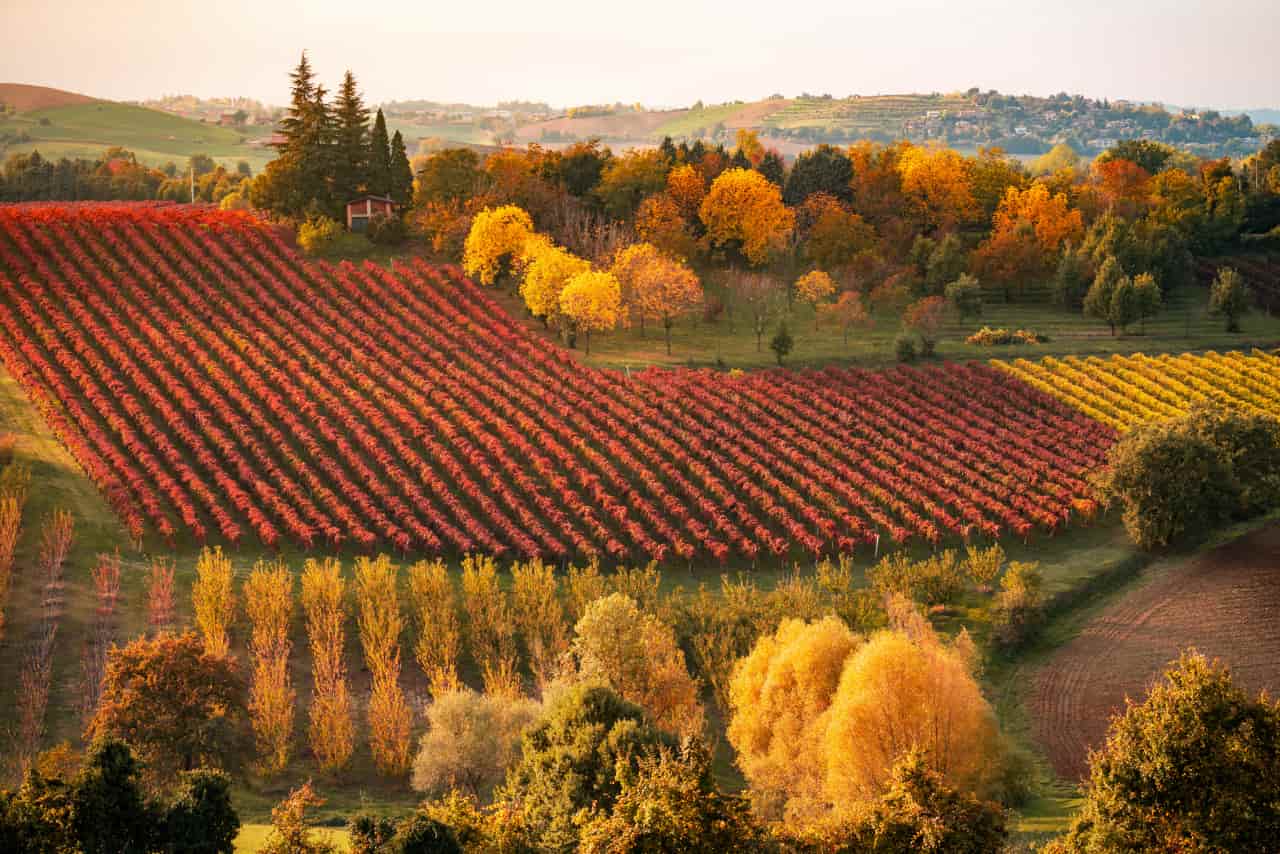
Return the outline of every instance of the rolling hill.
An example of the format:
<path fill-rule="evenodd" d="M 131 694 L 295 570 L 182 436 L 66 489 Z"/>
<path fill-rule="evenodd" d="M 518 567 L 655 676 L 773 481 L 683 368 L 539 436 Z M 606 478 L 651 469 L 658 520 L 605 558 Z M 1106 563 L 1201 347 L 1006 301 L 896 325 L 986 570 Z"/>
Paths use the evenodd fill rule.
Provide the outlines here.
<path fill-rule="evenodd" d="M 0 116 L 0 155 L 38 150 L 47 157 L 93 158 L 101 156 L 103 150 L 112 146 L 122 146 L 134 152 L 140 161 L 152 165 L 160 165 L 167 161 L 181 162 L 192 154 L 206 153 L 229 166 L 246 159 L 257 173 L 274 155 L 270 149 L 251 145 L 244 131 L 190 120 L 167 113 L 134 105 L 93 99 L 87 96 L 44 87 L 6 83 L 0 85 L 0 101 L 17 111 Z"/>

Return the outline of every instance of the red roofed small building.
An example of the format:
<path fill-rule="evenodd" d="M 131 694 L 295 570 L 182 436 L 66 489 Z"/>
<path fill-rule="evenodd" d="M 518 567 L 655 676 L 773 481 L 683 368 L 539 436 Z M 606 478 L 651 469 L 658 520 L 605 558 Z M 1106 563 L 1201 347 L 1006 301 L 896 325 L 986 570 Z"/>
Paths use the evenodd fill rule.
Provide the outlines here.
<path fill-rule="evenodd" d="M 354 232 L 363 232 L 367 229 L 370 219 L 376 214 L 394 215 L 397 206 L 395 202 L 387 197 L 375 195 L 366 195 L 346 203 L 346 216 L 348 229 Z"/>

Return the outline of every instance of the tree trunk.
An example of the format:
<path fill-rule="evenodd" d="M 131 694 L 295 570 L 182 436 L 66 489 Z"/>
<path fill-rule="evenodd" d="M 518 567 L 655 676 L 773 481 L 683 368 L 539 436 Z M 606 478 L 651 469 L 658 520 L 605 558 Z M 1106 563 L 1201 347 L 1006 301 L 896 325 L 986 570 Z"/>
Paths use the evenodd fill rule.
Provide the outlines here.
<path fill-rule="evenodd" d="M 671 336 L 672 320 L 668 318 L 664 320 L 666 347 L 666 352 L 669 357 L 671 354 Z"/>

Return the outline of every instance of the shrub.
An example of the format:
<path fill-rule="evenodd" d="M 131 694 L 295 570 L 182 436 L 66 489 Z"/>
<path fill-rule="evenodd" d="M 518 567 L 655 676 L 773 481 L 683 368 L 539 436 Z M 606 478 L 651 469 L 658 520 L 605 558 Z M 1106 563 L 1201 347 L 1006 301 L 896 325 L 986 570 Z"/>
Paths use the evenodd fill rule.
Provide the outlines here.
<path fill-rule="evenodd" d="M 1241 275 L 1233 268 L 1223 268 L 1218 273 L 1211 287 L 1209 306 L 1210 312 L 1225 319 L 1227 332 L 1240 332 L 1239 319 L 1250 311 L 1253 301 L 1251 292 Z"/>
<path fill-rule="evenodd" d="M 770 349 L 774 352 L 778 365 L 781 366 L 786 358 L 791 352 L 794 346 L 794 341 L 785 322 L 780 322 L 778 326 L 775 334 L 770 341 Z"/>
<path fill-rule="evenodd" d="M 384 213 L 380 213 L 371 217 L 367 226 L 366 235 L 369 241 L 376 245 L 389 246 L 396 246 L 401 244 L 406 240 L 408 233 L 405 221 L 400 215 Z"/>
<path fill-rule="evenodd" d="M 906 333 L 899 333 L 894 340 L 894 350 L 896 358 L 899 362 L 915 362 L 917 355 L 916 336 Z"/>
<path fill-rule="evenodd" d="M 1140 705 L 1129 701 L 1123 715 L 1114 718 L 1104 747 L 1090 756 L 1090 774 L 1083 807 L 1065 836 L 1045 850 L 1063 854 L 1073 854 L 1105 850 L 1234 852 L 1273 850 L 1280 828 L 1280 705 L 1264 696 L 1252 700 L 1234 683 L 1227 668 L 1191 651 L 1170 667 Z"/>
<path fill-rule="evenodd" d="M 953 550 L 946 550 L 919 561 L 912 560 L 906 552 L 899 552 L 887 555 L 867 571 L 867 579 L 874 590 L 882 597 L 897 593 L 923 605 L 933 605 L 949 603 L 963 591 L 965 582 L 964 567 Z"/>
<path fill-rule="evenodd" d="M 992 622 L 992 632 L 996 643 L 1005 648 L 1015 648 L 1024 644 L 1032 638 L 1039 627 L 1042 601 L 1041 591 L 1042 579 L 1037 564 L 1014 561 L 1009 566 L 1001 580 L 1001 589 L 994 604 Z"/>
<path fill-rule="evenodd" d="M 322 254 L 330 250 L 343 234 L 343 227 L 335 220 L 325 217 L 315 217 L 307 220 L 298 227 L 297 241 L 299 246 L 311 255 Z"/>
<path fill-rule="evenodd" d="M 981 317 L 983 307 L 981 286 L 974 276 L 967 274 L 962 274 L 958 279 L 946 285 L 945 292 L 945 298 L 962 321 L 970 317 Z"/>
<path fill-rule="evenodd" d="M 487 800 L 519 753 L 521 736 L 525 728 L 536 719 L 540 710 L 538 704 L 531 700 L 479 694 L 467 688 L 438 696 L 426 709 L 428 730 L 421 740 L 419 750 L 413 764 L 412 787 L 432 797 L 458 788 L 482 800 Z"/>

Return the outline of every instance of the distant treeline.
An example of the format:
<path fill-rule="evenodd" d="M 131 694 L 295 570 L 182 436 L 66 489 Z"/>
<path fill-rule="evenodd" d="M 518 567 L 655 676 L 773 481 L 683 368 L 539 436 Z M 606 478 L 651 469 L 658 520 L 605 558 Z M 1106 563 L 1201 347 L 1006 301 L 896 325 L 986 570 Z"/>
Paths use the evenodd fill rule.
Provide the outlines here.
<path fill-rule="evenodd" d="M 180 166 L 172 161 L 157 169 L 140 163 L 133 153 L 121 147 L 111 147 L 98 159 L 48 159 L 36 151 L 10 155 L 0 169 L 0 202 L 53 201 L 154 200 L 185 202 L 194 201 L 234 207 L 247 205 L 247 182 L 253 177 L 249 164 L 242 160 L 233 171 L 218 164 L 208 155 L 196 154 Z"/>

